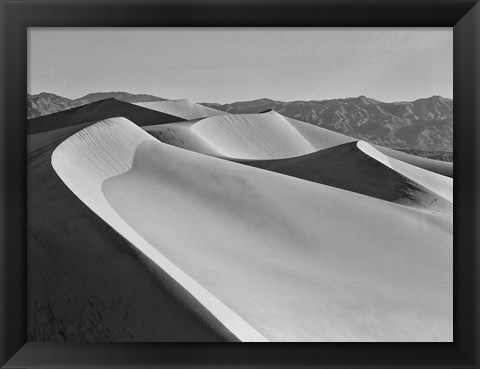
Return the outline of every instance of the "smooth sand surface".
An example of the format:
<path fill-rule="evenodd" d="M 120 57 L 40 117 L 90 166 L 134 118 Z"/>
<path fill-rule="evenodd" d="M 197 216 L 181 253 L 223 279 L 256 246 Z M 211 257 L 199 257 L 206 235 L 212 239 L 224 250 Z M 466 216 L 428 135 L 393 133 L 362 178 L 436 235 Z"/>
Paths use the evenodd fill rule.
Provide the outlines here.
<path fill-rule="evenodd" d="M 190 121 L 167 124 L 147 126 L 143 127 L 143 129 L 162 142 L 174 146 L 212 156 L 227 158 L 219 153 L 216 147 L 201 138 L 192 130 L 192 126 L 200 120 L 190 120 Z"/>
<path fill-rule="evenodd" d="M 209 137 L 216 137 L 219 133 L 201 135 L 193 127 L 203 119 L 195 119 L 184 122 L 144 126 L 144 129 L 161 141 L 170 145 L 209 155 L 241 162 L 266 159 L 263 152 L 260 158 L 258 151 L 252 152 L 247 155 L 242 151 L 236 153 L 237 157 L 232 156 L 230 147 L 225 150 L 215 144 L 216 140 Z M 242 131 L 243 135 L 249 130 L 248 126 L 252 126 L 252 122 L 265 120 L 268 116 L 270 121 L 276 121 L 279 128 L 286 122 L 305 138 L 315 151 L 325 150 L 340 145 L 357 141 L 353 138 L 330 130 L 283 116 L 273 111 L 269 111 L 264 113 L 243 115 L 241 119 L 235 119 L 232 113 L 228 119 L 237 121 L 232 126 Z M 376 145 L 371 145 L 376 149 L 387 156 L 444 176 L 453 177 L 453 163 L 450 163 L 424 158 Z M 273 142 L 278 133 L 255 129 L 252 135 L 254 136 L 264 131 L 267 136 L 264 140 L 268 143 Z M 222 130 L 232 130 L 231 125 L 226 124 L 222 126 Z M 251 145 L 264 146 L 265 142 L 259 140 Z M 269 160 L 280 159 L 280 155 L 274 158 L 269 154 Z M 235 133 L 234 128 L 230 135 L 233 139 Z M 239 140 L 235 138 L 235 145 L 239 145 Z M 218 118 L 219 123 L 224 118 Z"/>
<path fill-rule="evenodd" d="M 408 206 L 429 211 L 433 211 L 452 216 L 453 212 L 453 203 L 445 199 L 434 192 L 424 187 L 366 154 L 357 147 L 357 142 L 350 142 L 322 150 L 306 155 L 293 158 L 275 160 L 253 161 L 243 162 L 247 165 L 280 173 L 314 182 L 351 191 Z"/>
<path fill-rule="evenodd" d="M 345 143 L 357 141 L 358 139 L 354 138 L 317 126 L 293 119 L 294 118 L 285 117 L 317 150 L 321 150 Z M 372 145 L 379 151 L 390 157 L 418 167 L 440 174 L 444 176 L 453 177 L 453 163 L 446 162 L 425 158 L 377 145 Z"/>
<path fill-rule="evenodd" d="M 248 160 L 273 159 L 293 157 L 310 153 L 316 150 L 284 117 L 273 111 L 259 114 L 232 114 L 193 120 L 186 122 L 147 126 L 143 128 L 162 142 L 174 146 L 209 155 L 232 160 Z M 328 135 L 324 142 L 328 142 Z"/>
<path fill-rule="evenodd" d="M 447 177 L 407 163 L 385 155 L 375 148 L 364 141 L 358 141 L 357 146 L 359 149 L 368 155 L 404 176 L 424 187 L 434 192 L 448 201 L 453 202 L 453 178 Z"/>
<path fill-rule="evenodd" d="M 284 117 L 305 139 L 309 141 L 312 146 L 317 150 L 322 150 L 331 147 L 350 142 L 358 140 L 340 133 L 336 132 L 317 126 L 294 119 L 288 117 Z"/>
<path fill-rule="evenodd" d="M 61 143 L 52 154 L 52 165 L 58 175 L 72 192 L 78 196 L 88 207 L 156 264 L 184 288 L 205 307 L 232 333 L 240 340 L 260 342 L 266 340 L 263 336 L 200 285 L 162 255 L 160 251 L 147 242 L 118 215 L 111 207 L 102 193 L 102 182 L 125 172 L 131 168 L 137 146 L 144 142 L 160 143 L 154 138 L 125 118 L 112 118 L 90 126 L 77 133 Z M 137 208 L 134 212 L 138 213 L 141 208 Z M 151 219 L 155 223 L 159 219 Z M 142 209 L 140 213 L 146 214 Z"/>
<path fill-rule="evenodd" d="M 148 102 L 133 103 L 136 105 L 153 110 L 172 115 L 188 120 L 203 118 L 212 116 L 229 114 L 228 113 L 204 106 L 191 101 L 187 99 L 182 99 L 180 100 L 171 100 Z"/>
<path fill-rule="evenodd" d="M 376 145 L 373 145 L 375 148 L 384 154 L 393 158 L 407 163 L 449 177 L 453 178 L 453 163 L 421 157 L 392 149 Z"/>
<path fill-rule="evenodd" d="M 67 120 L 59 123 L 60 128 L 27 136 L 27 204 L 28 208 L 27 233 L 28 296 L 27 303 L 28 324 L 26 333 L 28 341 L 45 342 L 221 342 L 238 340 L 203 306 L 188 293 L 171 277 L 122 237 L 83 203 L 64 183 L 51 166 L 51 154 L 60 143 L 91 123 L 72 125 Z"/>
<path fill-rule="evenodd" d="M 203 155 L 164 144 L 154 139 L 126 119 L 119 118 L 98 123 L 65 140 L 52 154 L 52 165 L 65 183 L 84 203 L 183 286 L 241 340 L 303 341 L 452 341 L 452 218 L 416 210 L 367 196 Z"/>
<path fill-rule="evenodd" d="M 200 120 L 192 126 L 192 130 L 201 138 L 217 149 L 220 154 L 227 157 L 245 159 L 274 159 L 298 156 L 313 152 L 315 148 L 281 115 L 273 111 L 260 114 L 242 114 L 217 116 Z"/>

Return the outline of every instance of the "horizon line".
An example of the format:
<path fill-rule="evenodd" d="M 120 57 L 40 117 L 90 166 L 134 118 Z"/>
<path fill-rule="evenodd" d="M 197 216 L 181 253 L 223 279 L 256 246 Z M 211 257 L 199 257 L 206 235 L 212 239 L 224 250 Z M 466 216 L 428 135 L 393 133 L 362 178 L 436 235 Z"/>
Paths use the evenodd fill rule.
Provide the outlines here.
<path fill-rule="evenodd" d="M 444 96 L 439 94 L 433 94 L 429 96 L 416 98 L 412 100 L 404 99 L 400 100 L 388 101 L 382 100 L 364 95 L 339 97 L 319 99 L 312 99 L 280 100 L 267 97 L 263 97 L 248 99 L 241 99 L 227 102 L 205 101 L 199 101 L 189 98 L 168 98 L 147 93 L 135 93 L 124 91 L 102 91 L 90 92 L 77 98 L 72 98 L 53 92 L 42 91 L 38 93 L 31 93 L 27 91 L 27 96 L 37 96 L 41 94 L 49 94 L 68 99 L 72 101 L 80 99 L 92 94 L 124 93 L 134 95 L 146 95 L 171 101 L 178 100 L 189 100 L 198 103 L 213 103 L 221 105 L 230 104 L 240 102 L 246 102 L 260 100 L 271 100 L 275 102 L 288 102 L 307 101 L 305 102 L 314 101 L 325 101 L 347 99 L 361 98 L 363 97 L 369 99 L 375 100 L 382 103 L 393 103 L 412 102 L 424 99 L 428 99 L 434 97 L 439 97 L 453 101 L 453 97 Z"/>

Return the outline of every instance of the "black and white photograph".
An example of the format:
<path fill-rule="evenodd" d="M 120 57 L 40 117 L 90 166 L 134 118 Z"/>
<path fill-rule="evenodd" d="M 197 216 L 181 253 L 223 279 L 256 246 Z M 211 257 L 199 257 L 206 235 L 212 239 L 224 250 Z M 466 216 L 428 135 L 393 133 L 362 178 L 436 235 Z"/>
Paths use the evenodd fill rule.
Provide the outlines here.
<path fill-rule="evenodd" d="M 453 342 L 453 31 L 451 27 L 299 28 L 115 28 L 27 28 L 27 340 L 33 342 Z"/>

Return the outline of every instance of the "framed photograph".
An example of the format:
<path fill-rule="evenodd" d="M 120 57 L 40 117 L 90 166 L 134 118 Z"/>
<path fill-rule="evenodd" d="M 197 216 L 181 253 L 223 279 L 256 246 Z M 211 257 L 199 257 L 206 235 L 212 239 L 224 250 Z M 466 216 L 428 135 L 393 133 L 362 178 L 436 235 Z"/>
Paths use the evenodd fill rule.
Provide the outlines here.
<path fill-rule="evenodd" d="M 72 367 L 181 368 L 333 368 L 479 368 L 479 313 L 479 223 L 480 7 L 477 1 L 132 1 L 1 1 L 1 279 L 1 368 L 67 368 Z"/>

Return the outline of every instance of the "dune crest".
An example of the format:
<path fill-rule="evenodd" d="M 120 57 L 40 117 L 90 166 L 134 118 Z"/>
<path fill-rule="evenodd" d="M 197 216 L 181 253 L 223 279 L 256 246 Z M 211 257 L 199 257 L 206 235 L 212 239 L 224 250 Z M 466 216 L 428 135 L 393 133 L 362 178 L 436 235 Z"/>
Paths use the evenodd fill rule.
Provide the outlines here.
<path fill-rule="evenodd" d="M 192 130 L 202 139 L 217 149 L 220 154 L 227 157 L 243 159 L 276 159 L 297 156 L 312 153 L 315 149 L 283 116 L 273 111 L 260 114 L 248 114 L 226 115 L 207 118 L 199 121 L 192 126 Z"/>
<path fill-rule="evenodd" d="M 159 142 L 126 119 L 116 118 L 95 124 L 69 138 L 57 147 L 52 156 L 52 165 L 61 179 L 91 209 L 174 278 L 242 341 L 452 341 L 452 218 L 419 211 L 381 200 L 184 150 Z"/>
<path fill-rule="evenodd" d="M 447 200 L 430 190 L 368 155 L 357 147 L 357 142 L 349 142 L 302 156 L 286 159 L 245 161 L 243 164 L 284 174 L 298 178 L 347 190 L 414 208 L 446 215 L 453 216 L 453 203 Z"/>
<path fill-rule="evenodd" d="M 433 172 L 424 169 L 407 163 L 388 156 L 382 153 L 374 147 L 363 141 L 357 141 L 357 147 L 363 152 L 381 163 L 422 186 L 436 193 L 448 201 L 453 203 L 453 179 L 449 177 Z"/>
<path fill-rule="evenodd" d="M 170 100 L 134 103 L 137 105 L 146 108 L 182 118 L 188 120 L 203 118 L 213 116 L 229 114 L 228 113 L 204 106 L 187 99 L 181 99 L 179 100 Z"/>
<path fill-rule="evenodd" d="M 356 141 L 356 139 L 346 135 L 325 128 L 291 118 L 283 116 L 308 142 L 317 150 L 321 150 L 325 149 L 342 144 L 350 142 Z"/>
<path fill-rule="evenodd" d="M 143 142 L 159 142 L 131 122 L 124 118 L 111 118 L 92 125 L 78 132 L 60 144 L 52 154 L 52 166 L 58 175 L 72 192 L 84 202 L 89 208 L 126 239 L 160 267 L 185 288 L 190 294 L 215 315 L 221 323 L 242 341 L 250 341 L 259 342 L 267 340 L 241 318 L 181 270 L 147 242 L 119 216 L 117 212 L 110 206 L 102 192 L 102 183 L 106 180 L 126 172 L 132 167 L 136 149 Z M 133 199 L 136 194 L 131 193 Z"/>
<path fill-rule="evenodd" d="M 377 145 L 372 145 L 379 151 L 388 156 L 393 158 L 404 162 L 427 170 L 433 172 L 449 177 L 453 178 L 453 162 L 449 162 L 422 157 L 410 154 L 400 151 Z"/>

